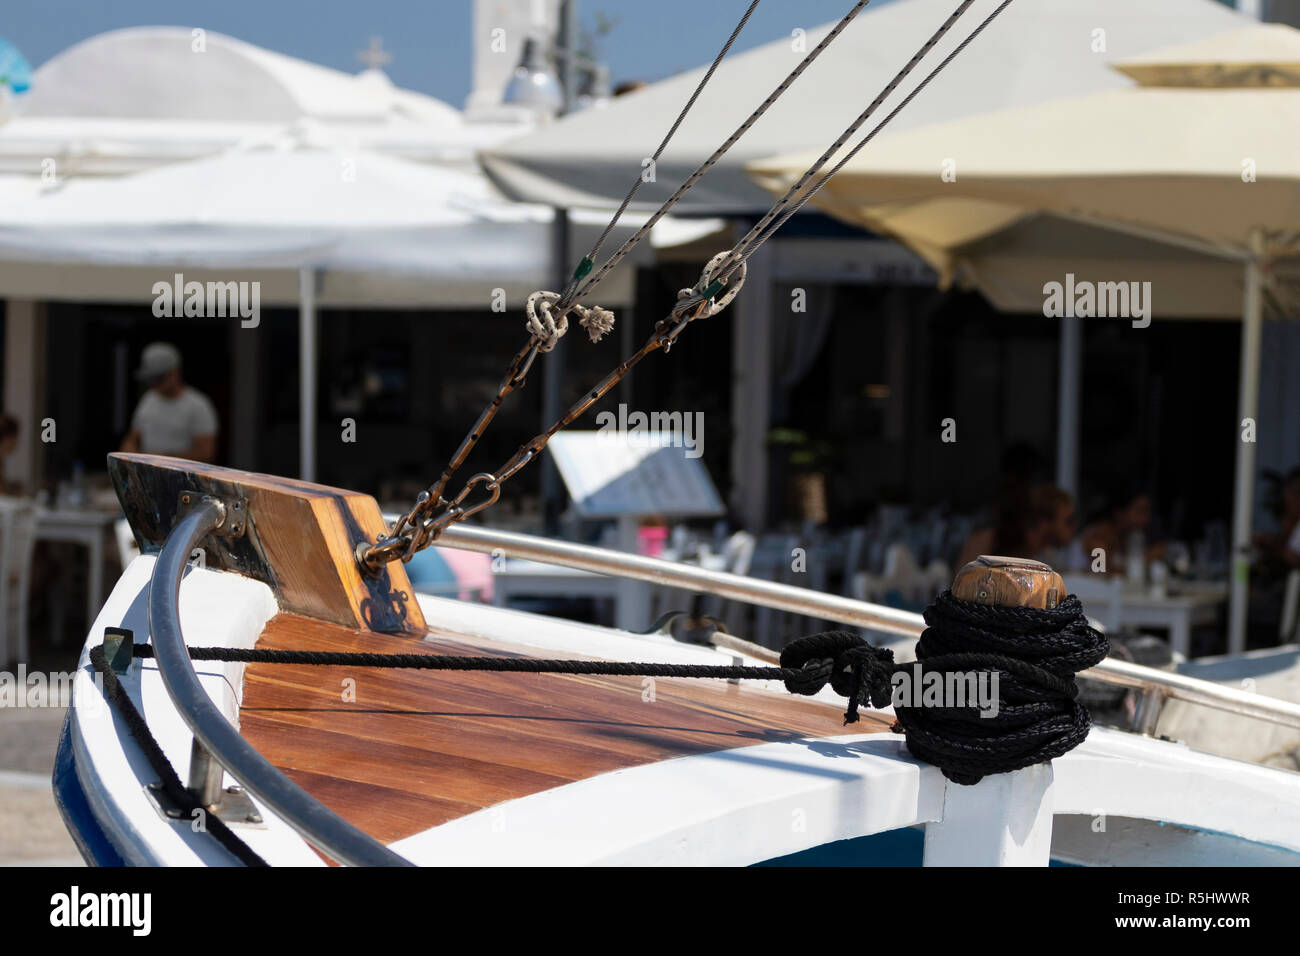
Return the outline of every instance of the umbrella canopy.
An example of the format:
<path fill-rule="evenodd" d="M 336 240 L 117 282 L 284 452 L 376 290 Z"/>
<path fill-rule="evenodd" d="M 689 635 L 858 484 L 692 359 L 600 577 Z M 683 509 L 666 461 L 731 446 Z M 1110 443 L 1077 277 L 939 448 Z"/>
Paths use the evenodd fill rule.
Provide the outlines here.
<path fill-rule="evenodd" d="M 1213 0 L 1052 0 L 1050 4 L 1016 3 L 899 116 L 890 129 L 905 129 L 1007 106 L 1045 102 L 1055 98 L 1128 86 L 1130 81 L 1106 67 L 1107 57 L 1127 57 L 1171 43 L 1195 41 L 1241 25 L 1243 18 Z M 741 213 L 766 208 L 771 200 L 748 179 L 743 166 L 750 161 L 800 148 L 823 148 L 837 137 L 954 8 L 951 0 L 899 0 L 866 8 L 676 208 Z M 480 154 L 485 170 L 516 198 L 569 206 L 598 204 L 622 197 L 702 76 L 702 68 L 657 83 L 611 102 L 607 108 L 574 114 L 526 136 L 487 149 Z M 691 173 L 829 31 L 830 24 L 732 56 L 721 65 L 657 166 L 654 181 L 641 186 L 638 201 L 657 204 Z M 978 0 L 958 26 L 934 48 L 926 62 L 938 63 L 996 4 L 996 0 Z"/>
<path fill-rule="evenodd" d="M 1231 33 L 1224 38 L 1222 60 L 1211 43 L 1159 52 L 1118 69 L 1158 86 L 1107 92 L 885 136 L 845 166 L 812 201 L 833 214 L 902 239 L 951 274 L 980 241 L 989 242 L 1043 214 L 1244 263 L 1239 419 L 1256 420 L 1265 268 L 1300 251 L 1300 76 L 1294 69 L 1300 49 L 1300 31 L 1279 27 Z M 1254 483 L 1254 442 L 1236 438 L 1237 472 L 1229 648 L 1244 650 Z M 770 190 L 784 190 L 807 162 L 803 155 L 753 163 L 751 173 Z M 1132 262 L 1105 278 L 1132 279 Z M 1162 290 L 1152 285 L 1151 301 L 1162 301 Z"/>
<path fill-rule="evenodd" d="M 1300 38 L 1293 28 L 1279 24 L 1252 24 L 1229 33 L 1136 56 L 1117 65 L 1117 69 L 1145 86 L 1225 88 L 1233 87 L 1300 86 Z"/>
<path fill-rule="evenodd" d="M 121 265 L 193 265 L 244 267 L 292 267 L 309 262 L 341 268 L 413 269 L 432 274 L 464 275 L 467 270 L 486 274 L 531 263 L 540 253 L 530 252 L 552 218 L 549 209 L 494 199 L 482 177 L 449 169 L 438 169 L 363 151 L 310 147 L 244 149 L 118 178 L 80 179 L 8 208 L 0 216 L 0 254 L 12 259 Z"/>
<path fill-rule="evenodd" d="M 847 164 L 811 202 L 842 218 L 903 239 L 951 272 L 951 252 L 1040 213 L 1127 230 L 1132 233 L 1244 259 L 1249 253 L 1249 237 L 1255 229 L 1281 234 L 1296 231 L 1300 217 L 1300 88 L 1202 89 L 1140 88 L 1114 91 L 985 115 L 882 137 Z M 812 158 L 801 154 L 756 162 L 749 167 L 756 179 L 773 191 L 786 189 Z M 941 179 L 946 159 L 952 174 Z"/>
<path fill-rule="evenodd" d="M 91 266 L 232 269 L 290 269 L 308 267 L 323 271 L 415 277 L 435 293 L 434 301 L 457 306 L 488 303 L 493 288 L 504 288 L 512 296 L 555 284 L 552 208 L 504 200 L 479 172 L 426 165 L 321 141 L 301 130 L 215 156 L 118 177 L 76 179 L 38 193 L 13 187 L 14 200 L 0 209 L 0 262 Z M 690 224 L 666 221 L 654 238 L 667 243 L 687 242 L 719 227 L 718 223 Z M 575 248 L 593 237 L 609 216 L 592 212 L 576 215 L 572 230 Z M 642 219 L 632 215 L 613 233 L 621 242 Z M 601 291 L 624 302 L 628 293 L 617 280 Z M 632 261 L 645 261 L 649 242 Z"/>

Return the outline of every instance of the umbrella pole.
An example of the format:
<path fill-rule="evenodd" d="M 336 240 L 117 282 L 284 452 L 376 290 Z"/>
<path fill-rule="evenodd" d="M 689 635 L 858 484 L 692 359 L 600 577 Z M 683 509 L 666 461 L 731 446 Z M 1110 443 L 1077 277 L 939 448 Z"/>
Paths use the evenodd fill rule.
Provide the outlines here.
<path fill-rule="evenodd" d="M 1256 455 L 1256 426 L 1251 427 L 1250 440 L 1244 440 L 1245 420 L 1257 420 L 1262 328 L 1262 237 L 1257 233 L 1252 239 L 1254 254 L 1245 267 L 1239 403 L 1236 462 L 1235 493 L 1230 579 L 1228 651 L 1234 654 L 1245 652 L 1248 618 L 1250 553 L 1252 540 Z"/>
<path fill-rule="evenodd" d="M 1059 355 L 1057 485 L 1078 500 L 1078 462 L 1082 360 L 1082 319 L 1077 316 L 1060 318 L 1060 350 Z"/>
<path fill-rule="evenodd" d="M 315 296 L 316 290 L 316 272 L 310 268 L 299 269 L 300 378 L 300 477 L 306 481 L 314 481 L 316 457 L 315 440 L 315 420 L 317 388 L 317 329 Z"/>

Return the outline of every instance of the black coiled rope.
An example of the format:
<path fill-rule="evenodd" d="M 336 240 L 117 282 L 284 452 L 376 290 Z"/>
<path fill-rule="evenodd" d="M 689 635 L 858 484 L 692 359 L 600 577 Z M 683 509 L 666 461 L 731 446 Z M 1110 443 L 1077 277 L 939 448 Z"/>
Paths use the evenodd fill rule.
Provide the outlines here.
<path fill-rule="evenodd" d="M 894 702 L 898 729 L 906 735 L 908 749 L 915 757 L 938 766 L 947 778 L 959 784 L 974 784 L 988 774 L 1009 772 L 1059 757 L 1085 740 L 1091 720 L 1087 710 L 1079 701 L 1075 674 L 1100 662 L 1110 650 L 1106 638 L 1088 625 L 1078 598 L 1070 596 L 1052 610 L 998 606 L 962 601 L 946 591 L 923 613 L 928 626 L 916 645 L 918 664 L 894 664 L 891 651 L 871 647 L 851 632 L 830 632 L 796 640 L 781 653 L 782 666 L 800 668 L 799 677 L 785 682 L 790 692 L 811 695 L 827 684 L 850 700 L 845 723 L 856 722 L 858 704 L 881 707 Z M 907 673 L 913 685 L 932 673 L 941 686 L 951 686 L 946 678 L 997 674 L 997 707 L 983 710 L 968 700 L 965 706 L 915 706 L 892 700 L 894 674 Z"/>
<path fill-rule="evenodd" d="M 1089 730 L 1090 714 L 1079 701 L 1075 674 L 1099 663 L 1109 652 L 1108 640 L 1088 624 L 1078 597 L 1070 596 L 1053 609 L 996 606 L 958 600 L 946 591 L 925 611 L 926 629 L 917 645 L 917 656 L 924 668 L 941 672 L 983 670 L 999 673 L 997 716 L 983 716 L 976 708 L 901 708 L 896 711 L 913 755 L 937 765 L 954 782 L 971 785 L 987 774 L 1008 772 L 1058 757 L 1082 743 Z"/>

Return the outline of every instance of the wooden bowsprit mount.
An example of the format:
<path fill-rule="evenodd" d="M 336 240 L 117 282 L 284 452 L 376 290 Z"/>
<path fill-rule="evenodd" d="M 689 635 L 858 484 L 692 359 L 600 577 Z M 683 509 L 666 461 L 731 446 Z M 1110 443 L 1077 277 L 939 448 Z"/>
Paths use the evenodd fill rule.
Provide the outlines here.
<path fill-rule="evenodd" d="M 119 499 L 142 553 L 158 553 L 173 528 L 191 506 L 205 496 L 227 503 L 226 523 L 202 542 L 205 566 L 253 577 L 271 587 L 282 610 L 362 630 L 424 636 L 426 625 L 402 563 L 392 561 L 374 575 L 363 575 L 354 556 L 358 542 L 373 543 L 386 528 L 376 501 L 368 496 L 331 487 L 162 456 L 131 454 L 111 454 L 107 464 Z"/>
<path fill-rule="evenodd" d="M 1009 557 L 982 555 L 961 569 L 955 577 L 951 590 L 953 596 L 962 600 L 984 604 L 1048 609 L 1056 607 L 1066 595 L 1063 579 L 1047 564 L 1034 560 Z"/>

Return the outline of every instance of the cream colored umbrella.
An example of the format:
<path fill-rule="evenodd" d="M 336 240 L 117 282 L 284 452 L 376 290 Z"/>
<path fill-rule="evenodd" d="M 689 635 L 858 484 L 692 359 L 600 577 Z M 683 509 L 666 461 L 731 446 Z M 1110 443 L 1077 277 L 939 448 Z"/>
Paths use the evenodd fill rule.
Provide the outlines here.
<path fill-rule="evenodd" d="M 1147 85 L 985 115 L 881 137 L 846 165 L 811 202 L 833 215 L 900 239 L 936 266 L 947 281 L 959 278 L 982 286 L 992 271 L 1006 284 L 1009 270 L 992 267 L 1011 234 L 1048 222 L 1057 224 L 1058 253 L 1068 262 L 1072 230 L 1102 229 L 1121 234 L 1124 240 L 1168 247 L 1173 258 L 1190 257 L 1185 269 L 1152 269 L 1119 255 L 1090 262 L 1102 281 L 1152 280 L 1151 301 L 1155 317 L 1177 315 L 1187 282 L 1203 288 L 1208 278 L 1200 262 L 1236 263 L 1244 277 L 1240 419 L 1256 419 L 1261 330 L 1266 272 L 1279 296 L 1289 300 L 1284 260 L 1300 253 L 1300 31 L 1280 25 L 1256 25 L 1116 65 L 1125 74 Z M 1255 459 L 1253 442 L 1238 441 L 1229 649 L 1243 650 Z M 766 188 L 784 191 L 811 159 L 801 154 L 751 163 L 748 171 Z M 1042 270 L 1025 270 L 1020 295 L 1044 302 Z"/>

